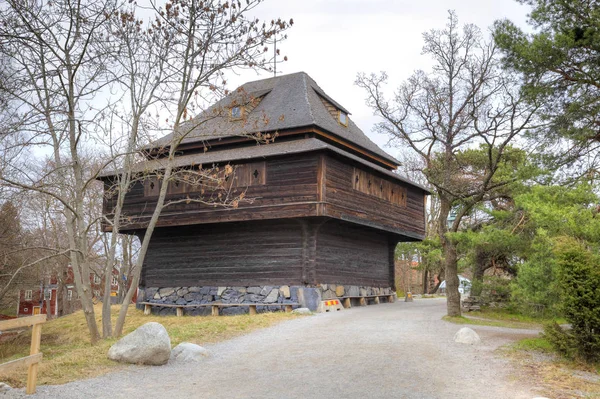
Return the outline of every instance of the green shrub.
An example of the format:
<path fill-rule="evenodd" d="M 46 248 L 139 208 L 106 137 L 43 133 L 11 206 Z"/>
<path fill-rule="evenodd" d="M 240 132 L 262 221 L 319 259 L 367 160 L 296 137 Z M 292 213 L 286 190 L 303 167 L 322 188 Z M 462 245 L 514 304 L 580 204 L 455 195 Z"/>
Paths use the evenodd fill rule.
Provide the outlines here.
<path fill-rule="evenodd" d="M 600 264 L 599 259 L 580 243 L 571 238 L 564 238 L 558 241 L 555 251 L 558 267 L 557 274 L 559 287 L 561 295 L 561 307 L 565 317 L 571 325 L 571 329 L 565 330 L 557 325 L 551 325 L 546 328 L 545 335 L 558 351 L 570 357 L 576 357 L 588 362 L 600 362 Z"/>
<path fill-rule="evenodd" d="M 480 288 L 481 290 L 480 299 L 484 304 L 495 303 L 508 303 L 511 293 L 510 280 L 502 277 L 494 276 L 489 276 L 491 277 L 486 277 Z"/>

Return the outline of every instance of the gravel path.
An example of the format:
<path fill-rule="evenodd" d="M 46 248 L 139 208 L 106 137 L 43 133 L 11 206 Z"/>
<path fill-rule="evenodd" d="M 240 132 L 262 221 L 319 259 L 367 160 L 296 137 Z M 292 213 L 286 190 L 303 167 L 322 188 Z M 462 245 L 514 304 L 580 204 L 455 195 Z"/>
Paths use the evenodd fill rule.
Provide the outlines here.
<path fill-rule="evenodd" d="M 296 319 L 234 339 L 207 347 L 213 354 L 204 363 L 192 365 L 170 365 L 159 367 L 132 367 L 121 372 L 59 386 L 39 386 L 37 394 L 27 398 L 135 398 L 150 397 L 183 398 L 460 398 L 512 399 L 536 397 L 533 390 L 511 375 L 508 361 L 491 352 L 498 347 L 519 338 L 535 335 L 535 331 L 473 326 L 483 340 L 477 347 L 454 343 L 453 336 L 460 326 L 442 321 L 445 310 L 445 299 L 423 299 L 410 303 L 401 302 L 358 308 Z M 12 391 L 10 397 L 26 397 L 21 391 Z"/>

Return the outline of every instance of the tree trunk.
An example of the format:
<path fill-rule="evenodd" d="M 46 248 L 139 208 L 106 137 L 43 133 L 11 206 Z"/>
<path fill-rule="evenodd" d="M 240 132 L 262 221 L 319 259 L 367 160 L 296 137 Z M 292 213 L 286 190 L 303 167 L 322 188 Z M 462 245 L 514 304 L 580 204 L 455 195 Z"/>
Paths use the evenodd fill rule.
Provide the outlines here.
<path fill-rule="evenodd" d="M 447 316 L 457 317 L 461 315 L 459 285 L 459 280 L 457 270 L 457 255 L 456 246 L 448 240 L 443 240 L 445 241 L 443 245 L 445 258 L 445 265 L 447 305 Z"/>
<path fill-rule="evenodd" d="M 443 195 L 440 195 L 440 216 L 438 224 L 444 259 L 444 265 L 446 286 L 447 306 L 447 316 L 457 317 L 461 315 L 459 285 L 457 258 L 457 253 L 455 245 L 450 241 L 446 235 L 448 231 L 447 221 L 452 205 L 451 201 Z"/>

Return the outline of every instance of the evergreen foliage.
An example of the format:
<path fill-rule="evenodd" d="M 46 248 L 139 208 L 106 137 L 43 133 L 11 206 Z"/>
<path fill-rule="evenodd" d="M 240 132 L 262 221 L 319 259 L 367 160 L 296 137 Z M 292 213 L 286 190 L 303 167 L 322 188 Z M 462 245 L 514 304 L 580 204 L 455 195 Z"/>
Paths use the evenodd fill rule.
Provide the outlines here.
<path fill-rule="evenodd" d="M 557 279 L 561 295 L 562 309 L 567 320 L 571 325 L 570 330 L 564 330 L 556 324 L 546 327 L 545 332 L 547 339 L 554 345 L 557 350 L 570 357 L 580 358 L 589 362 L 600 362 L 600 259 L 597 254 L 593 253 L 580 242 L 568 237 L 564 237 L 559 240 L 555 250 L 557 261 Z"/>

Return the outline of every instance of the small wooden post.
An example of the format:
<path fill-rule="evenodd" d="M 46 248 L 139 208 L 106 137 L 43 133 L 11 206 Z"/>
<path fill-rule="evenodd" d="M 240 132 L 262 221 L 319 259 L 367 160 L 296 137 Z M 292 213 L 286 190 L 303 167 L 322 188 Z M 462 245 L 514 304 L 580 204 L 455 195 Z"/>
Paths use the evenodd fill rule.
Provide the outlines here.
<path fill-rule="evenodd" d="M 178 307 L 177 309 L 176 307 L 176 316 L 178 317 L 182 317 L 183 315 L 183 309 L 182 307 Z"/>
<path fill-rule="evenodd" d="M 378 296 L 377 295 L 374 299 L 374 303 L 376 304 L 380 304 L 380 300 Z"/>
<path fill-rule="evenodd" d="M 389 295 L 388 298 L 388 303 L 393 303 L 394 301 L 394 297 L 393 295 Z"/>
<path fill-rule="evenodd" d="M 144 307 L 144 315 L 150 315 L 151 313 L 151 305 L 147 304 L 145 304 Z"/>
<path fill-rule="evenodd" d="M 344 308 L 351 308 L 351 299 L 349 298 L 345 298 L 343 304 Z"/>
<path fill-rule="evenodd" d="M 33 325 L 31 342 L 30 355 L 34 355 L 39 353 L 41 340 L 41 335 L 42 323 Z M 31 394 L 35 393 L 36 389 L 36 385 L 38 366 L 38 362 L 29 365 L 28 371 L 26 393 Z"/>
<path fill-rule="evenodd" d="M 360 299 L 360 306 L 367 306 L 366 298 L 362 297 Z"/>
<path fill-rule="evenodd" d="M 256 305 L 250 305 L 249 308 L 249 314 L 252 315 L 256 315 L 257 313 Z"/>
<path fill-rule="evenodd" d="M 285 312 L 288 313 L 292 312 L 293 308 L 292 305 L 285 305 Z"/>
<path fill-rule="evenodd" d="M 219 316 L 219 306 L 217 305 L 212 305 L 212 316 Z"/>

